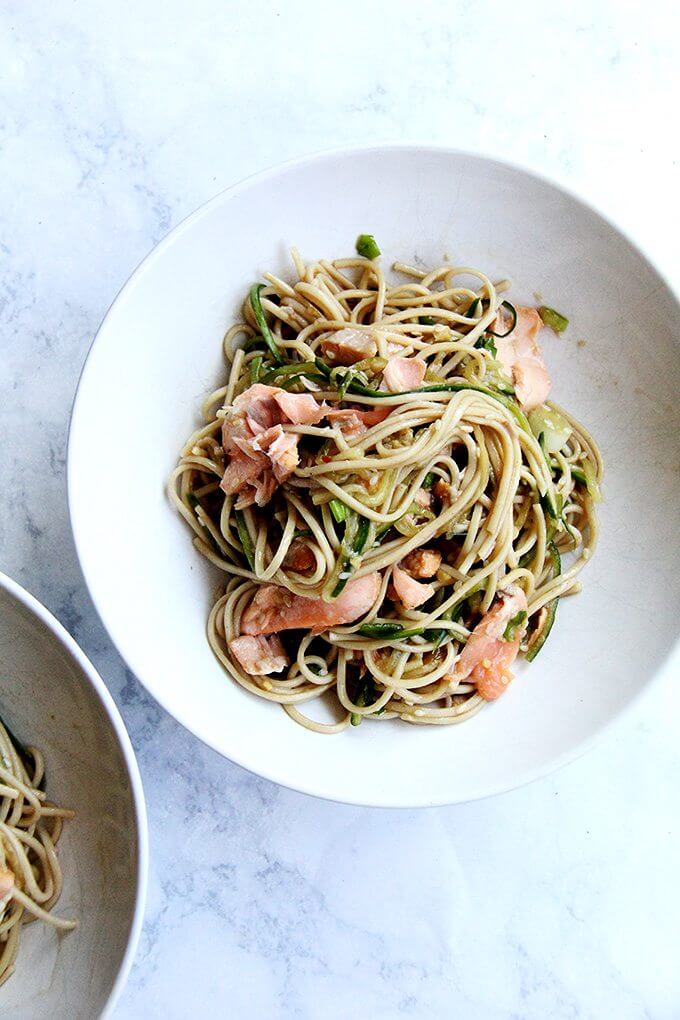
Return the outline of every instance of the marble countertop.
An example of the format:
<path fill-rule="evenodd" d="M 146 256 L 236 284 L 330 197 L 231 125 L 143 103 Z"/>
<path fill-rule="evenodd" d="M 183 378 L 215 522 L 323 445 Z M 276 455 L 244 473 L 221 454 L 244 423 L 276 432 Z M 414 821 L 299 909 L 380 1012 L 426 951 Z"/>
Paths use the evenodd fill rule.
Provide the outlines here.
<path fill-rule="evenodd" d="M 316 149 L 352 143 L 415 140 L 463 146 L 527 163 L 587 194 L 653 253 L 661 268 L 678 284 L 679 242 L 669 214 L 678 212 L 677 43 L 680 15 L 662 3 L 575 2 L 569 5 L 428 2 L 309 7 L 300 0 L 245 5 L 233 0 L 149 0 L 144 4 L 54 0 L 49 6 L 0 0 L 0 428 L 0 566 L 46 602 L 94 660 L 121 709 L 138 755 L 150 810 L 151 870 L 146 920 L 136 963 L 115 1017 L 182 1018 L 201 1014 L 239 1018 L 463 1017 L 469 1020 L 680 1017 L 678 827 L 680 772 L 677 725 L 680 697 L 671 683 L 660 686 L 643 711 L 591 754 L 558 774 L 505 796 L 459 807 L 393 813 L 318 802 L 253 777 L 200 745 L 146 694 L 112 648 L 85 591 L 72 544 L 64 495 L 68 417 L 81 364 L 103 314 L 134 266 L 188 212 L 222 188 L 261 167 Z"/>

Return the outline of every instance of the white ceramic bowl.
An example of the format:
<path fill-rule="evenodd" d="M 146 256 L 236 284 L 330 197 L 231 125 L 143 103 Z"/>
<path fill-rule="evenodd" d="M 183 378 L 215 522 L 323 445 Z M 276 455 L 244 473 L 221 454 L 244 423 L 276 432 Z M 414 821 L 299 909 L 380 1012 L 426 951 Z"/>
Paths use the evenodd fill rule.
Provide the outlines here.
<path fill-rule="evenodd" d="M 21 741 L 37 746 L 44 753 L 48 796 L 59 804 L 76 809 L 76 819 L 65 824 L 58 848 L 65 883 L 54 913 L 79 919 L 79 928 L 63 935 L 37 921 L 23 930 L 15 972 L 0 991 L 0 1014 L 18 1020 L 49 1017 L 53 1020 L 89 1020 L 110 1015 L 131 966 L 143 918 L 147 870 L 147 829 L 143 790 L 134 754 L 121 718 L 101 678 L 67 632 L 41 604 L 9 578 L 0 573 L 0 714 Z"/>
<path fill-rule="evenodd" d="M 86 581 L 104 624 L 127 662 L 162 705 L 200 738 L 231 759 L 273 780 L 313 794 L 356 803 L 403 806 L 462 801 L 513 787 L 575 757 L 634 701 L 667 659 L 676 640 L 679 565 L 677 480 L 680 305 L 665 282 L 639 250 L 587 204 L 530 172 L 485 158 L 431 148 L 375 148 L 320 155 L 265 172 L 218 196 L 173 231 L 133 274 L 102 324 L 82 376 L 72 418 L 68 475 L 72 526 Z M 337 736 L 320 736 L 296 726 L 279 708 L 245 693 L 223 673 L 207 645 L 204 626 L 220 578 L 193 550 L 186 528 L 166 502 L 165 484 L 183 441 L 195 426 L 202 396 L 224 381 L 221 335 L 237 315 L 248 286 L 267 269 L 288 273 L 287 250 L 294 243 L 306 257 L 351 255 L 358 232 L 374 232 L 388 263 L 395 259 L 434 265 L 447 256 L 514 281 L 512 295 L 521 302 L 535 303 L 534 291 L 571 318 L 568 335 L 544 341 L 556 398 L 588 426 L 601 445 L 606 462 L 601 547 L 583 576 L 584 594 L 563 601 L 549 643 L 503 698 L 460 727 L 416 728 L 396 723 L 366 725 Z"/>

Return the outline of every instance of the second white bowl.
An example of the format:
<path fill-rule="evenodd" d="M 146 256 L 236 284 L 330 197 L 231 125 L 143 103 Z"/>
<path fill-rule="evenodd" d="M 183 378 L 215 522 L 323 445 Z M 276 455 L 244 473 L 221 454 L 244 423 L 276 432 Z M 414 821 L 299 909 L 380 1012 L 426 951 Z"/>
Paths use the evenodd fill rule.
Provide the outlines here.
<path fill-rule="evenodd" d="M 110 1015 L 131 966 L 143 919 L 148 862 L 146 813 L 142 785 L 131 744 L 115 704 L 98 674 L 67 632 L 45 608 L 13 581 L 0 573 L 0 716 L 22 742 L 36 746 L 45 756 L 47 796 L 57 804 L 75 809 L 76 818 L 66 823 L 57 849 L 64 880 L 62 895 L 52 911 L 59 916 L 79 919 L 78 928 L 63 934 L 39 921 L 23 927 L 15 972 L 0 991 L 0 1013 L 15 1020 L 49 1017 L 53 1020 L 89 1020 Z"/>

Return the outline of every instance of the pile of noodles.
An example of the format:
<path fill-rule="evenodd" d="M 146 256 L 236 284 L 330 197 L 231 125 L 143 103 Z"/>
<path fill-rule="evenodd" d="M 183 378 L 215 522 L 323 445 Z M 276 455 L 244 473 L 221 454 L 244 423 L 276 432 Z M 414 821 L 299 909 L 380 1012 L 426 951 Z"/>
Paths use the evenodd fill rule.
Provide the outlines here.
<path fill-rule="evenodd" d="M 5 892 L 0 898 L 0 986 L 13 972 L 23 926 L 36 918 L 62 931 L 73 930 L 78 922 L 55 917 L 50 911 L 59 898 L 62 887 L 62 875 L 56 851 L 64 820 L 74 817 L 74 811 L 50 804 L 43 790 L 44 765 L 41 753 L 35 748 L 24 748 L 14 740 L 0 721 L 0 881 Z"/>
<path fill-rule="evenodd" d="M 501 590 L 514 583 L 527 593 L 529 621 L 522 651 L 538 644 L 560 598 L 581 590 L 576 577 L 594 549 L 597 533 L 592 494 L 603 470 L 599 451 L 586 429 L 554 404 L 571 431 L 561 450 L 545 454 L 496 359 L 490 329 L 502 320 L 501 295 L 508 287 L 469 267 L 444 265 L 429 272 L 397 263 L 393 268 L 402 282 L 390 283 L 376 261 L 360 257 L 305 263 L 293 252 L 297 280 L 293 284 L 266 273 L 260 305 L 284 363 L 278 366 L 262 336 L 251 296 L 243 306 L 243 321 L 226 332 L 224 350 L 229 366 L 227 382 L 204 402 L 205 425 L 188 439 L 170 483 L 171 498 L 195 534 L 195 548 L 226 574 L 226 584 L 209 617 L 208 634 L 212 648 L 229 673 L 249 692 L 281 704 L 293 718 L 316 731 L 335 732 L 366 717 L 424 724 L 450 724 L 470 718 L 484 703 L 471 682 L 452 682 L 450 674 L 466 638 Z M 289 427 L 300 433 L 300 465 L 267 505 L 238 511 L 218 486 L 226 467 L 220 425 L 233 400 L 256 380 L 312 394 L 336 408 L 392 408 L 386 420 L 352 439 L 330 424 Z M 382 588 L 368 615 L 319 635 L 294 630 L 279 634 L 292 660 L 287 673 L 250 677 L 228 651 L 228 642 L 238 635 L 240 618 L 260 584 L 278 584 L 300 595 L 329 598 L 342 567 L 344 527 L 331 510 L 339 502 L 369 529 L 364 549 L 350 564 L 352 579 L 381 570 Z M 388 596 L 392 568 L 410 551 L 423 547 L 438 549 L 444 558 L 434 581 L 436 596 L 417 610 L 405 611 Z M 349 326 L 369 332 L 377 343 L 377 356 L 348 370 L 331 366 L 322 354 L 322 340 Z M 420 391 L 375 395 L 389 354 L 422 358 L 428 369 Z M 452 501 L 414 515 L 416 491 L 440 480 L 451 486 Z M 298 711 L 301 705 L 324 694 L 335 699 L 337 723 L 318 723 Z M 282 561 L 295 538 L 309 545 L 316 566 L 305 574 L 286 568 Z"/>

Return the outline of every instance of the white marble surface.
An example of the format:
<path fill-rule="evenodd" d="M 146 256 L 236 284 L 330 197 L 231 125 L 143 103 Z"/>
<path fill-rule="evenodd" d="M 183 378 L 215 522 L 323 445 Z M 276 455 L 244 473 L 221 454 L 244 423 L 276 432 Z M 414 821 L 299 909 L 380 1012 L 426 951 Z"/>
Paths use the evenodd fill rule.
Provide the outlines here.
<path fill-rule="evenodd" d="M 268 164 L 316 149 L 347 143 L 412 139 L 457 144 L 529 163 L 588 194 L 654 253 L 661 267 L 678 283 L 678 214 L 677 45 L 680 18 L 669 3 L 405 2 L 332 5 L 212 0 L 0 2 L 0 565 L 51 607 L 91 656 L 117 699 L 138 753 L 149 804 L 152 860 L 146 923 L 134 969 L 116 1017 L 183 1018 L 200 1014 L 240 1018 L 461 1017 L 471 1020 L 599 1018 L 671 1020 L 680 1016 L 678 832 L 680 761 L 677 738 L 678 694 L 671 681 L 660 687 L 644 711 L 585 759 L 553 777 L 511 794 L 467 806 L 418 812 L 369 811 L 318 802 L 252 777 L 199 745 L 147 696 L 113 650 L 85 593 L 68 527 L 64 477 L 68 416 L 80 367 L 103 312 L 136 263 L 184 215 L 226 185 Z M 125 410 L 114 393 L 104 428 Z"/>

